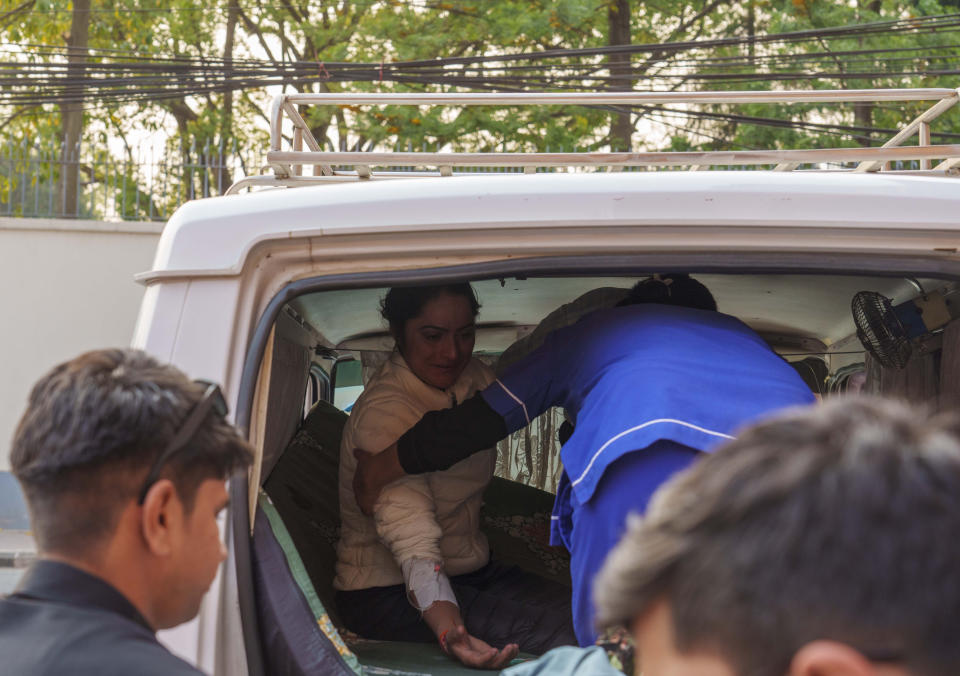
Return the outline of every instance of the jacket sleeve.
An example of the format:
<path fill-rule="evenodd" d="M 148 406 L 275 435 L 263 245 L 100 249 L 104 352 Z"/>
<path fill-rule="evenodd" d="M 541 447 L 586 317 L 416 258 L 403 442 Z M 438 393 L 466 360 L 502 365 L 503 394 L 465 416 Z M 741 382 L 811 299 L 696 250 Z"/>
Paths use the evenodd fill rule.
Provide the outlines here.
<path fill-rule="evenodd" d="M 441 561 L 440 542 L 442 531 L 436 519 L 435 504 L 425 476 L 408 476 L 391 484 L 383 490 L 374 507 L 374 518 L 377 534 L 401 567 L 408 560 L 418 558 Z"/>
<path fill-rule="evenodd" d="M 442 570 L 443 559 L 440 549 L 442 530 L 436 519 L 435 501 L 426 476 L 409 476 L 390 484 L 382 492 L 374 506 L 374 523 L 378 537 L 391 553 L 401 571 L 411 601 L 421 612 L 440 599 L 456 603 L 450 584 Z M 395 439 L 396 430 L 393 426 L 404 419 L 406 411 L 397 411 L 396 406 L 382 407 L 373 402 L 357 412 L 360 416 L 356 421 L 354 440 L 359 447 L 381 450 Z"/>
<path fill-rule="evenodd" d="M 391 552 L 399 565 L 413 557 L 434 558 L 439 556 L 439 542 L 442 532 L 436 520 L 434 500 L 426 478 L 422 476 L 410 476 L 399 480 L 385 487 L 374 506 L 374 518 L 378 535 Z M 379 452 L 394 442 L 402 429 L 398 429 L 409 418 L 417 419 L 399 400 L 386 401 L 367 401 L 361 410 L 353 414 L 359 416 L 354 425 L 354 442 L 360 448 L 373 452 Z"/>
<path fill-rule="evenodd" d="M 374 518 L 378 536 L 391 553 L 401 569 L 410 602 L 422 612 L 438 601 L 448 601 L 458 605 L 448 579 L 443 571 L 443 559 L 439 544 L 443 533 L 435 517 L 435 504 L 425 476 L 409 476 L 390 485 L 382 493 L 374 507 Z"/>

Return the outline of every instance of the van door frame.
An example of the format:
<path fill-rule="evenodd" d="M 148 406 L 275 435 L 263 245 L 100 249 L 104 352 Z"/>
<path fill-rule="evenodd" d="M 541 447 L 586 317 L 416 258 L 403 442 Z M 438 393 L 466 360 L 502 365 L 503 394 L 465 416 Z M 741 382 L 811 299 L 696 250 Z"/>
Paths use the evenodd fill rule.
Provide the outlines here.
<path fill-rule="evenodd" d="M 930 256 L 857 253 L 826 255 L 822 253 L 709 252 L 700 251 L 685 253 L 650 253 L 590 256 L 564 256 L 509 259 L 473 264 L 421 269 L 342 274 L 301 279 L 287 284 L 272 298 L 259 318 L 247 348 L 236 406 L 236 425 L 247 435 L 249 431 L 258 376 L 271 330 L 283 306 L 298 296 L 308 293 L 346 289 L 459 282 L 513 276 L 636 276 L 637 271 L 686 272 L 709 274 L 827 274 L 850 276 L 902 277 L 929 277 L 955 281 L 960 280 L 960 259 L 955 252 L 931 251 Z M 265 676 L 263 654 L 253 591 L 251 531 L 247 508 L 249 497 L 248 482 L 245 476 L 230 480 L 230 506 L 240 614 L 249 675 Z"/>

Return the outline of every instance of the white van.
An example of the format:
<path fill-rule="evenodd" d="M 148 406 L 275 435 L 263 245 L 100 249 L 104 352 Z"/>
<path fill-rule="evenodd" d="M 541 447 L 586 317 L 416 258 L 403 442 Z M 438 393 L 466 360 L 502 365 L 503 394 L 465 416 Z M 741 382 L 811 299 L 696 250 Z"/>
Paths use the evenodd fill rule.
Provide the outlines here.
<path fill-rule="evenodd" d="M 162 635 L 177 652 L 212 674 L 452 673 L 461 670 L 433 645 L 372 642 L 340 632 L 332 596 L 333 547 L 338 531 L 336 480 L 339 431 L 367 371 L 391 348 L 377 310 L 379 297 L 392 285 L 471 281 L 482 303 L 476 349 L 492 359 L 554 309 L 594 287 L 626 287 L 655 272 L 690 271 L 713 291 L 721 311 L 744 319 L 800 370 L 810 370 L 809 384 L 824 397 L 847 388 L 859 373 L 867 390 L 956 404 L 960 350 L 953 308 L 960 272 L 960 191 L 951 169 L 960 159 L 960 146 L 930 146 L 929 122 L 958 101 L 954 90 L 910 90 L 906 92 L 754 92 L 713 94 L 493 95 L 382 97 L 375 95 L 284 96 L 275 102 L 271 175 L 248 180 L 238 187 L 297 186 L 195 201 L 180 208 L 164 229 L 152 270 L 139 276 L 147 287 L 133 344 L 197 377 L 221 382 L 235 419 L 259 451 L 248 481 L 233 480 L 226 533 L 230 555 L 195 621 Z M 631 104 L 831 100 L 858 101 L 933 100 L 935 105 L 883 148 L 729 153 L 649 153 L 502 155 L 322 153 L 295 106 L 365 104 Z M 486 503 L 485 527 L 497 554 L 560 580 L 569 575 L 563 555 L 529 534 L 546 523 L 557 467 L 554 420 L 547 416 L 531 431 L 506 443 Z M 890 321 L 907 306 L 926 316 L 915 331 Z M 699 168 L 706 171 L 613 171 L 637 166 Z M 293 123 L 294 148 L 283 151 L 281 143 L 287 116 Z M 858 291 L 872 292 L 858 299 L 860 337 L 850 305 Z M 743 165 L 775 167 L 781 171 L 729 171 Z M 487 166 L 524 168 L 510 173 L 482 173 Z M 874 171 L 887 162 L 902 162 L 903 171 Z M 890 365 L 894 348 L 905 367 Z M 914 134 L 921 143 L 902 146 Z"/>

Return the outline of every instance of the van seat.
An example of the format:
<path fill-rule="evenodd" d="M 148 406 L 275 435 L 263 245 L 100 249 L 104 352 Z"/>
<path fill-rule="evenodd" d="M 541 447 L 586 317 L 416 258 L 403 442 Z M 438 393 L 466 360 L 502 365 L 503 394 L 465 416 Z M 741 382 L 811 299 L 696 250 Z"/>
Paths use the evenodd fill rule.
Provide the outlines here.
<path fill-rule="evenodd" d="M 336 610 L 335 593 L 332 584 L 335 575 L 336 543 L 339 533 L 338 468 L 340 442 L 347 415 L 329 403 L 321 401 L 313 407 L 274 467 L 263 487 L 281 518 L 302 560 L 317 594 L 337 628 L 343 628 Z M 549 527 L 553 496 L 548 492 L 495 476 L 485 493 L 481 525 L 489 540 L 495 560 L 508 565 L 515 565 L 570 587 L 569 556 L 564 548 L 549 546 Z"/>
<path fill-rule="evenodd" d="M 338 469 L 340 441 L 348 416 L 328 402 L 319 401 L 310 411 L 279 459 L 264 485 L 264 489 L 283 521 L 303 562 L 314 588 L 336 627 L 342 627 L 337 613 L 333 586 L 336 558 L 335 546 L 339 535 Z"/>

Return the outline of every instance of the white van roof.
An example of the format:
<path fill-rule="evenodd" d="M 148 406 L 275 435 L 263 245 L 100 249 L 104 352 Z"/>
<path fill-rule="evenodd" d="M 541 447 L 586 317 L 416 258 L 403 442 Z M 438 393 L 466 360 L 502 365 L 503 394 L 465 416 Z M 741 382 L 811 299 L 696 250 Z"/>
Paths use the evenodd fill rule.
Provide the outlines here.
<path fill-rule="evenodd" d="M 401 181 L 374 181 L 267 191 L 190 201 L 175 213 L 164 230 L 152 271 L 140 276 L 142 282 L 169 276 L 239 275 L 251 251 L 268 243 L 307 237 L 330 250 L 347 245 L 354 254 L 384 246 L 383 234 L 390 233 L 389 247 L 401 258 L 406 248 L 401 233 L 419 234 L 410 245 L 451 255 L 476 253 L 480 239 L 489 250 L 499 236 L 500 250 L 491 256 L 547 255 L 565 248 L 568 234 L 578 233 L 581 251 L 586 244 L 615 253 L 635 245 L 687 249 L 727 245 L 778 250 L 790 244 L 783 236 L 792 235 L 798 244 L 836 251 L 845 247 L 836 235 L 860 237 L 860 246 L 888 247 L 899 241 L 906 253 L 911 241 L 925 251 L 955 248 L 960 200 L 956 179 L 888 173 L 721 171 L 683 172 L 664 171 L 576 174 L 495 175 Z M 534 231 L 540 236 L 526 239 L 519 234 Z M 585 243 L 584 231 L 595 235 Z M 886 232 L 896 241 L 883 240 Z"/>

